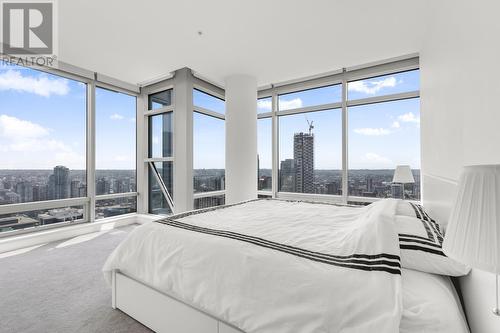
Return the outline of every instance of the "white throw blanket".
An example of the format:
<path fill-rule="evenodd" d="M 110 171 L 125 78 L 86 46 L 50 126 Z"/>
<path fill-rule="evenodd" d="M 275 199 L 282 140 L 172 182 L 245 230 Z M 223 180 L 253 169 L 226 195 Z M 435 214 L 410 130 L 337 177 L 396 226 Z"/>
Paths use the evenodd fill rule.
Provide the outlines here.
<path fill-rule="evenodd" d="M 112 270 L 118 269 L 123 273 L 233 325 L 246 332 L 398 332 L 402 308 L 398 236 L 392 222 L 396 207 L 395 200 L 384 200 L 363 208 L 342 207 L 333 205 L 275 200 L 258 200 L 203 212 L 182 214 L 157 222 L 151 222 L 135 229 L 116 249 L 109 257 L 103 269 L 109 283 Z"/>

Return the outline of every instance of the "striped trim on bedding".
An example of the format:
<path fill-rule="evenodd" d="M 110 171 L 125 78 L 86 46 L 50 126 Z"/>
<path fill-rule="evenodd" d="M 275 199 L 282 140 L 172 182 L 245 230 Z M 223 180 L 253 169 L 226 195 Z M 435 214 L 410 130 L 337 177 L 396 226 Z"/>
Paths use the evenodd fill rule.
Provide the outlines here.
<path fill-rule="evenodd" d="M 401 274 L 400 257 L 396 255 L 386 254 L 385 253 L 373 255 L 361 254 L 355 254 L 343 256 L 333 255 L 316 252 L 267 240 L 261 238 L 224 230 L 201 227 L 172 220 L 168 218 L 157 222 L 170 226 L 201 233 L 238 240 L 286 253 L 310 260 L 332 265 L 369 271 L 384 271 L 393 274 Z"/>
<path fill-rule="evenodd" d="M 305 249 L 268 240 L 262 238 L 244 234 L 226 230 L 203 227 L 191 224 L 181 222 L 176 219 L 234 206 L 242 204 L 241 202 L 233 205 L 219 206 L 180 214 L 160 220 L 155 221 L 168 226 L 205 234 L 232 239 L 271 249 L 306 259 L 326 264 L 342 267 L 366 271 L 381 271 L 397 275 L 401 275 L 401 269 L 400 256 L 391 254 L 383 253 L 370 255 L 366 254 L 334 255 L 312 251 Z"/>
<path fill-rule="evenodd" d="M 442 256 L 446 256 L 442 250 L 443 236 L 438 225 L 425 211 L 422 206 L 409 202 L 414 211 L 416 216 L 421 222 L 427 234 L 427 238 L 420 236 L 409 234 L 399 234 L 400 249 L 421 251 Z"/>

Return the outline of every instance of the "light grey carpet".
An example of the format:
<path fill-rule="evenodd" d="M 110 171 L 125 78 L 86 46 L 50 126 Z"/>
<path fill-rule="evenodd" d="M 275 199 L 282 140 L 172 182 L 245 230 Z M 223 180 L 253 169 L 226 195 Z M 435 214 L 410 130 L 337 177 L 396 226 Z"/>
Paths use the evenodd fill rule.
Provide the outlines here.
<path fill-rule="evenodd" d="M 7 256 L 0 254 L 0 332 L 31 332 L 35 333 L 50 332 L 130 332 L 139 333 L 152 331 L 120 311 L 111 309 L 111 291 L 104 281 L 101 269 L 107 257 L 111 252 L 134 226 L 127 226 L 122 228 L 77 237 L 69 240 L 52 243 L 32 249 L 25 253 Z"/>

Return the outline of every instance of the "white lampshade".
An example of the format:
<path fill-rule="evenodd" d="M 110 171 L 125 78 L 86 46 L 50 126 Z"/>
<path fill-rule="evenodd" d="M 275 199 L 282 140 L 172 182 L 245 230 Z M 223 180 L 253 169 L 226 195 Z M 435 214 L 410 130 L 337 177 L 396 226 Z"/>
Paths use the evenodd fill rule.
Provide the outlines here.
<path fill-rule="evenodd" d="M 409 183 L 415 183 L 415 181 L 409 165 L 398 165 L 395 170 L 393 179 L 393 183 L 400 183 L 404 184 Z"/>
<path fill-rule="evenodd" d="M 457 197 L 452 211 L 443 245 L 443 250 L 449 257 L 473 267 L 499 274 L 500 270 L 500 165 L 483 165 L 481 166 L 469 166 L 465 167 L 459 181 Z"/>

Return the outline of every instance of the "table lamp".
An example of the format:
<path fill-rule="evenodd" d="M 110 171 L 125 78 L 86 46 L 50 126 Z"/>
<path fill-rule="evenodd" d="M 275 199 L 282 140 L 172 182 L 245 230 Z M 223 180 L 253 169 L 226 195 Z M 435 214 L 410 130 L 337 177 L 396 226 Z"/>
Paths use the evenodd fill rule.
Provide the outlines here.
<path fill-rule="evenodd" d="M 500 316 L 498 293 L 498 275 L 500 271 L 500 165 L 465 166 L 458 182 L 458 193 L 450 217 L 443 245 L 443 249 L 446 255 L 469 266 L 496 274 L 496 307 L 492 310 L 495 315 Z"/>
<path fill-rule="evenodd" d="M 409 165 L 398 165 L 395 170 L 392 183 L 401 183 L 403 188 L 402 194 L 403 200 L 404 198 L 404 185 L 408 183 L 415 183 L 415 181 Z"/>

